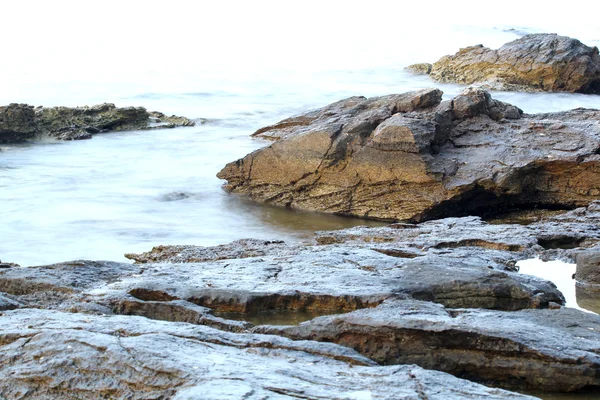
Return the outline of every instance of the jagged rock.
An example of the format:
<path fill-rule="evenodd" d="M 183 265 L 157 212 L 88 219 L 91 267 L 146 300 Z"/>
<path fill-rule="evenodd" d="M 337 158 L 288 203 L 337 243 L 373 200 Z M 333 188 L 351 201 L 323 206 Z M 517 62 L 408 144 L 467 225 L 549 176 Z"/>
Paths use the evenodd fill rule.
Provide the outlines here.
<path fill-rule="evenodd" d="M 598 48 L 585 46 L 578 40 L 554 34 L 530 34 L 508 43 L 496 50 L 489 49 L 480 45 L 463 48 L 453 56 L 446 56 L 434 63 L 430 71 L 431 78 L 439 82 L 448 83 L 472 84 L 477 83 L 491 89 L 502 90 L 572 92 L 600 94 L 600 59 Z"/>
<path fill-rule="evenodd" d="M 193 126 L 194 122 L 184 117 L 173 116 L 169 117 L 157 112 L 149 113 L 142 107 L 132 107 L 118 108 L 113 104 L 106 103 L 90 107 L 53 107 L 49 108 L 39 107 L 35 108 L 25 104 L 12 104 L 0 108 L 0 143 L 14 143 L 46 136 L 61 140 L 72 140 L 89 139 L 94 134 L 111 131 L 163 128 L 171 128 L 177 126 Z"/>
<path fill-rule="evenodd" d="M 280 206 L 376 219 L 416 222 L 450 216 L 480 215 L 499 212 L 511 207 L 530 207 L 571 208 L 584 206 L 600 197 L 600 111 L 580 109 L 557 113 L 526 115 L 516 107 L 493 99 L 483 90 L 469 88 L 451 101 L 441 102 L 441 91 L 434 89 L 368 99 L 353 97 L 259 130 L 255 135 L 279 140 L 224 167 L 216 176 L 227 180 L 226 191 L 244 195 L 253 200 Z"/>
<path fill-rule="evenodd" d="M 476 217 L 449 218 L 417 224 L 397 223 L 382 227 L 355 227 L 342 230 L 317 232 L 316 240 L 318 244 L 337 244 L 365 246 L 382 253 L 399 257 L 411 258 L 438 251 L 445 257 L 455 258 L 477 258 L 477 254 L 467 254 L 470 248 L 479 248 L 482 255 L 483 249 L 497 251 L 496 260 L 508 267 L 517 259 L 533 258 L 550 259 L 562 259 L 573 262 L 583 248 L 590 248 L 600 243 L 600 202 L 596 201 L 586 208 L 580 208 L 549 217 L 528 225 L 510 224 L 489 224 Z M 506 257 L 502 252 L 514 252 L 520 254 Z"/>
<path fill-rule="evenodd" d="M 412 64 L 403 69 L 405 70 L 412 73 L 416 75 L 427 75 L 431 73 L 432 65 L 433 64 L 425 63 L 418 63 L 416 64 Z"/>
<path fill-rule="evenodd" d="M 307 339 L 337 343 L 353 348 L 371 359 L 383 364 L 415 364 L 427 368 L 450 372 L 457 376 L 480 382 L 507 387 L 552 391 L 572 391 L 600 386 L 600 317 L 572 309 L 563 308 L 555 310 L 526 310 L 511 312 L 480 310 L 446 309 L 439 305 L 411 300 L 388 300 L 376 308 L 356 311 L 348 314 L 320 317 L 296 326 L 275 327 L 267 326 L 254 328 L 254 332 L 282 335 L 296 340 Z"/>
<path fill-rule="evenodd" d="M 255 257 L 265 255 L 275 251 L 280 251 L 286 247 L 283 241 L 268 241 L 252 239 L 241 239 L 228 244 L 212 247 L 207 247 L 190 245 L 176 246 L 156 246 L 151 251 L 140 254 L 127 253 L 125 257 L 133 260 L 137 263 L 168 262 L 172 263 L 185 262 L 200 262 L 222 260 L 227 259 Z"/>
<path fill-rule="evenodd" d="M 200 326 L 159 322 L 137 317 L 99 317 L 38 310 L 19 310 L 19 312 L 6 312 L 0 318 L 0 397 L 14 399 L 37 398 L 87 398 L 151 399 L 166 398 L 182 399 L 197 398 L 209 399 L 270 398 L 354 398 L 409 399 L 426 397 L 433 399 L 522 399 L 529 397 L 464 381 L 440 372 L 428 371 L 413 365 L 381 367 L 347 348 L 332 344 L 291 340 L 274 336 L 227 333 Z"/>

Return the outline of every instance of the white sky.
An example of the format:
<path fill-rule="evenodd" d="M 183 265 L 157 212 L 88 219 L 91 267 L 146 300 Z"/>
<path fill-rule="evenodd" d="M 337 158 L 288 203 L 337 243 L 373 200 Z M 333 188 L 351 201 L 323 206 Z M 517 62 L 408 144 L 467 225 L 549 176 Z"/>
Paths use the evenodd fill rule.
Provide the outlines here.
<path fill-rule="evenodd" d="M 76 1 L 62 0 L 42 1 L 3 1 L 0 28 L 2 40 L 2 62 L 0 66 L 0 87 L 15 82 L 63 81 L 93 78 L 96 82 L 113 81 L 116 76 L 125 81 L 140 74 L 160 76 L 162 71 L 212 69 L 236 72 L 290 66 L 301 68 L 328 64 L 361 63 L 366 65 L 389 52 L 418 52 L 420 47 L 445 41 L 445 25 L 484 26 L 541 26 L 562 34 L 580 33 L 600 40 L 600 24 L 596 18 L 600 13 L 600 1 L 570 1 L 566 7 L 565 2 L 508 0 L 498 2 L 476 1 L 325 1 L 238 1 L 130 0 Z M 451 44 L 452 49 L 477 43 L 477 37 L 472 42 Z"/>

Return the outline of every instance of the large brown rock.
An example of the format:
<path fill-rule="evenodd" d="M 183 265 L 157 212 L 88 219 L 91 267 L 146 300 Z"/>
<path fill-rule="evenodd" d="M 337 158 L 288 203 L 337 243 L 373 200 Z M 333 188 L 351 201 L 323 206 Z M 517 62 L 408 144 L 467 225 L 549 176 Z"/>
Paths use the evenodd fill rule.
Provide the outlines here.
<path fill-rule="evenodd" d="M 570 208 L 584 206 L 600 196 L 600 111 L 580 109 L 557 113 L 526 115 L 516 107 L 493 99 L 483 90 L 469 88 L 451 101 L 441 102 L 441 91 L 433 89 L 368 99 L 353 97 L 259 130 L 255 135 L 278 140 L 272 144 L 226 166 L 217 175 L 226 181 L 225 190 L 244 195 L 253 200 L 287 207 L 384 220 L 419 221 L 442 217 L 492 213 L 514 206 L 536 208 L 542 206 Z"/>
<path fill-rule="evenodd" d="M 508 43 L 496 50 L 489 49 L 480 45 L 463 48 L 453 56 L 445 56 L 432 65 L 430 77 L 440 83 L 483 84 L 490 89 L 505 90 L 544 91 L 559 92 L 600 93 L 600 58 L 597 46 L 591 48 L 574 39 L 554 34 L 530 34 Z"/>
<path fill-rule="evenodd" d="M 158 112 L 148 112 L 144 107 L 127 107 L 121 108 L 109 103 L 88 107 L 53 107 L 49 108 L 39 107 L 35 108 L 26 104 L 12 104 L 0 108 L 0 143 L 14 143 L 44 137 L 49 137 L 62 140 L 71 140 L 88 139 L 100 132 L 163 128 L 172 128 L 178 126 L 194 126 L 194 122 L 184 117 L 168 116 Z"/>

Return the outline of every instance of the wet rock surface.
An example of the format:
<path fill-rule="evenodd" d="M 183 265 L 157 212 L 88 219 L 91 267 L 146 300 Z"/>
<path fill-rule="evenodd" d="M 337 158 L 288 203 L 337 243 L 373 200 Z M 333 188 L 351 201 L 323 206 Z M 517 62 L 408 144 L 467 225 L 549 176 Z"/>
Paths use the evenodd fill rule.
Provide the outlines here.
<path fill-rule="evenodd" d="M 588 390 L 599 385 L 600 320 L 594 315 L 561 307 L 565 299 L 552 283 L 516 272 L 515 261 L 535 256 L 571 259 L 600 240 L 600 202 L 528 225 L 487 224 L 477 217 L 451 218 L 419 224 L 398 223 L 387 226 L 318 233 L 316 245 L 288 245 L 278 241 L 242 240 L 219 246 L 161 246 L 145 254 L 129 255 L 137 264 L 96 261 L 78 261 L 28 268 L 0 268 L 0 301 L 17 303 L 20 308 L 0 314 L 0 362 L 1 396 L 9 398 L 45 397 L 182 398 L 225 398 L 256 397 L 357 398 L 356 393 L 371 389 L 372 398 L 485 398 L 518 396 L 412 366 L 448 372 L 460 378 L 500 387 L 554 391 Z M 243 320 L 245 314 L 289 314 L 306 312 L 326 315 L 292 326 L 258 325 Z M 415 377 L 426 377 L 414 387 Z"/>
<path fill-rule="evenodd" d="M 353 97 L 259 130 L 255 135 L 276 140 L 273 144 L 225 166 L 217 176 L 227 180 L 225 189 L 257 201 L 279 206 L 376 219 L 415 222 L 452 216 L 488 215 L 516 208 L 555 208 L 570 209 L 587 205 L 600 197 L 600 112 L 582 109 L 556 113 L 528 115 L 512 105 L 495 100 L 484 90 L 469 88 L 451 101 L 441 102 L 441 92 L 436 89 L 372 98 Z"/>
<path fill-rule="evenodd" d="M 169 116 L 156 112 L 148 112 L 144 107 L 132 107 L 118 108 L 113 104 L 105 103 L 90 107 L 35 107 L 25 104 L 11 104 L 0 108 L 0 143 L 15 143 L 48 137 L 60 140 L 72 140 L 89 139 L 95 134 L 113 131 L 118 131 L 163 128 L 172 128 L 178 126 L 194 126 L 194 122 L 184 117 Z"/>
<path fill-rule="evenodd" d="M 570 92 L 600 94 L 600 56 L 596 47 L 589 47 L 574 39 L 554 34 L 530 34 L 504 45 L 497 50 L 493 50 L 480 45 L 464 48 L 452 56 L 443 57 L 432 65 L 430 72 L 431 78 L 442 83 L 480 84 L 487 88 L 496 90 Z"/>
<path fill-rule="evenodd" d="M 422 398 L 442 399 L 485 398 L 497 399 L 526 397 L 464 381 L 442 373 L 424 370 L 416 366 L 380 367 L 346 347 L 310 341 L 294 341 L 271 335 L 232 334 L 200 326 L 159 322 L 137 317 L 99 317 L 38 310 L 22 310 L 17 313 L 5 311 L 0 328 L 0 376 L 2 380 L 0 396 L 13 399 L 38 398 L 128 398 L 132 399 L 169 398 L 237 399 L 244 398 L 362 398 L 367 395 L 377 399 Z"/>
<path fill-rule="evenodd" d="M 410 300 L 388 300 L 376 308 L 361 310 L 342 315 L 321 317 L 297 326 L 275 327 L 257 327 L 253 331 L 281 335 L 294 339 L 306 339 L 337 343 L 353 348 L 371 359 L 383 364 L 417 364 L 426 368 L 449 371 L 457 376 L 485 383 L 507 387 L 555 391 L 571 391 L 587 387 L 600 386 L 600 317 L 566 308 L 554 310 L 525 310 L 513 312 L 455 309 L 446 309 L 440 305 Z"/>

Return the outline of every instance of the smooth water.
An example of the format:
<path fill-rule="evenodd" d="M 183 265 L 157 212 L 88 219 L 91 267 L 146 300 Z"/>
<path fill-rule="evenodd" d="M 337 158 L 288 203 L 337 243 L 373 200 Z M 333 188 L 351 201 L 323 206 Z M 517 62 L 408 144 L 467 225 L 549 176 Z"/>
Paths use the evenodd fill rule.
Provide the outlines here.
<path fill-rule="evenodd" d="M 144 251 L 161 244 L 215 245 L 247 237 L 310 242 L 314 231 L 378 223 L 260 206 L 226 194 L 215 174 L 227 163 L 269 143 L 248 136 L 257 129 L 281 119 L 353 95 L 377 96 L 436 86 L 443 90 L 447 99 L 464 89 L 458 85 L 442 85 L 405 73 L 402 69 L 413 62 L 434 61 L 465 46 L 481 43 L 495 48 L 528 32 L 555 32 L 576 37 L 591 46 L 600 44 L 597 29 L 537 7 L 519 3 L 520 14 L 511 13 L 508 5 L 492 15 L 482 16 L 475 3 L 457 7 L 440 2 L 420 6 L 380 1 L 370 3 L 306 1 L 301 7 L 262 1 L 218 5 L 173 0 L 168 7 L 153 1 L 106 2 L 92 10 L 86 3 L 62 0 L 51 2 L 11 2 L 2 13 L 8 17 L 0 27 L 3 36 L 12 38 L 3 43 L 4 61 L 0 67 L 0 104 L 19 102 L 46 106 L 63 105 L 72 106 L 111 102 L 119 106 L 144 106 L 151 110 L 208 120 L 194 127 L 169 130 L 100 134 L 86 141 L 1 145 L 0 151 L 0 259 L 25 265 L 37 265 L 82 258 L 124 261 L 123 253 Z M 600 108 L 600 96 L 498 92 L 493 97 L 515 104 L 530 113 L 583 107 Z M 589 12 L 599 6 L 589 3 Z"/>

